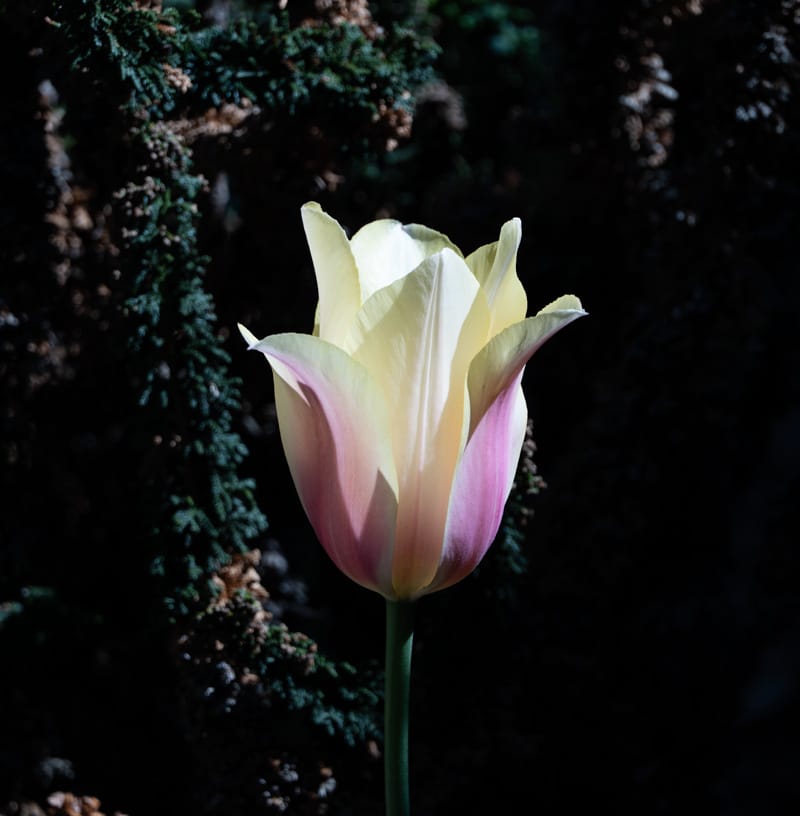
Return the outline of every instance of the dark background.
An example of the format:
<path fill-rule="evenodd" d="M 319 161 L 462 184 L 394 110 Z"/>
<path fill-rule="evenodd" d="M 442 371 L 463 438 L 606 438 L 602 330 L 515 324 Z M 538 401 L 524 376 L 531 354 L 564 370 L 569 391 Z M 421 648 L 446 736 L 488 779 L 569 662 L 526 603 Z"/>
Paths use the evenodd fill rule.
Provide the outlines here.
<path fill-rule="evenodd" d="M 310 329 L 316 296 L 298 208 L 313 198 L 350 230 L 386 215 L 439 228 L 466 252 L 494 239 L 507 218 L 522 217 L 523 241 L 517 266 L 533 312 L 564 292 L 578 294 L 590 315 L 554 338 L 530 361 L 525 380 L 543 489 L 525 500 L 533 515 L 511 512 L 502 536 L 474 577 L 418 603 L 412 694 L 412 802 L 417 815 L 524 809 L 549 815 L 605 808 L 620 814 L 794 814 L 800 805 L 798 716 L 800 621 L 796 548 L 800 433 L 797 251 L 800 6 L 788 0 L 497 3 L 491 2 L 369 3 L 294 3 L 285 22 L 302 40 L 355 23 L 368 46 L 363 69 L 337 88 L 312 81 L 320 64 L 278 55 L 262 86 L 213 79 L 243 54 L 265 61 L 269 41 L 241 36 L 216 64 L 206 51 L 141 39 L 129 78 L 116 51 L 95 44 L 123 18 L 97 21 L 86 3 L 5 5 L 7 45 L 20 68 L 3 110 L 3 288 L 0 294 L 4 458 L 0 564 L 0 660 L 3 688 L 0 734 L 0 809 L 59 813 L 52 791 L 99 796 L 107 813 L 381 813 L 380 702 L 357 696 L 380 690 L 383 600 L 349 583 L 324 557 L 295 497 L 273 419 L 270 372 L 262 358 L 245 354 L 234 329 L 239 320 L 257 334 Z M 257 670 L 233 612 L 209 614 L 210 582 L 235 550 L 255 547 L 272 619 L 309 636 L 328 659 L 355 665 L 354 679 L 307 679 L 274 655 Z M 185 255 L 163 260 L 133 237 L 118 191 L 157 173 L 187 191 L 198 174 L 197 214 L 177 210 L 176 232 L 192 236 Z M 208 110 L 246 97 L 260 107 L 238 130 L 178 133 L 188 164 L 158 160 L 136 140 L 141 121 L 200 121 Z M 243 379 L 221 414 L 180 393 L 196 343 L 226 351 L 213 376 Z M 249 4 L 197 3 L 202 16 L 159 23 L 224 33 L 254 11 Z M 241 498 L 187 533 L 169 514 L 169 495 L 193 497 L 187 516 L 224 496 Z M 183 66 L 194 85 L 186 96 L 148 84 L 147 63 Z M 164 453 L 168 440 L 200 427 L 225 455 Z M 360 716 L 327 724 L 313 700 L 336 701 L 340 682 Z M 168 401 L 141 403 L 149 371 L 162 371 Z M 269 84 L 280 72 L 310 89 L 304 102 Z M 161 304 L 156 312 L 132 320 L 131 298 L 144 293 Z M 96 37 L 85 65 L 73 67 L 83 25 Z M 210 300 L 193 313 L 182 299 L 194 279 Z M 416 101 L 413 125 L 398 100 L 403 81 Z M 320 767 L 332 767 L 337 789 L 319 796 Z M 377 77 L 376 99 L 360 102 L 365 75 Z M 262 677 L 259 694 L 246 691 L 245 669 Z M 133 285 L 137 268 L 170 269 Z M 258 25 L 279 9 L 259 4 Z M 192 252 L 208 257 L 196 277 Z"/>

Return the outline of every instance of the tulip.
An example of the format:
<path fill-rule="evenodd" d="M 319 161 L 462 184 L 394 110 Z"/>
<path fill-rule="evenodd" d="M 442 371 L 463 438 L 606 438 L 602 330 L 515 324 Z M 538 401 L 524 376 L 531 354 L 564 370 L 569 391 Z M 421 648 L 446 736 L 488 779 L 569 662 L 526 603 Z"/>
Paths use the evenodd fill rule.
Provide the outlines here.
<path fill-rule="evenodd" d="M 366 225 L 349 240 L 340 225 L 313 202 L 302 207 L 302 217 L 316 275 L 319 299 L 313 335 L 290 333 L 273 335 L 260 340 L 239 326 L 250 348 L 263 352 L 273 369 L 276 407 L 283 446 L 300 499 L 322 545 L 339 569 L 358 583 L 392 600 L 411 600 L 456 583 L 475 569 L 497 533 L 524 439 L 527 411 L 520 383 L 527 360 L 555 332 L 585 313 L 577 297 L 564 295 L 526 320 L 526 295 L 516 273 L 516 256 L 522 233 L 519 218 L 505 223 L 497 240 L 465 258 L 446 236 L 427 227 L 382 219 Z"/>
<path fill-rule="evenodd" d="M 527 360 L 553 333 L 584 314 L 578 299 L 567 294 L 526 320 L 527 298 L 515 271 L 521 233 L 519 218 L 503 224 L 498 241 L 465 257 L 447 237 L 424 226 L 381 220 L 366 225 L 349 240 L 340 225 L 315 203 L 301 209 L 320 294 L 313 335 L 286 333 L 259 339 L 239 326 L 250 348 L 263 352 L 272 367 L 278 420 L 285 452 L 301 502 L 325 550 L 345 575 L 386 597 L 385 777 L 387 816 L 409 816 L 408 761 L 408 723 L 414 599 L 460 581 L 477 566 L 497 533 L 524 439 L 528 413 L 520 384 Z"/>

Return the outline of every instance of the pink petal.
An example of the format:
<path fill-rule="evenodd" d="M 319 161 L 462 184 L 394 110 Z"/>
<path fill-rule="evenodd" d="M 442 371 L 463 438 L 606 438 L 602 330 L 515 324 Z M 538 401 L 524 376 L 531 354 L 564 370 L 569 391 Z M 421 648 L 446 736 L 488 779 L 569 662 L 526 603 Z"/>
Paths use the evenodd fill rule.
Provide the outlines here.
<path fill-rule="evenodd" d="M 524 436 L 527 413 L 520 385 L 525 365 L 536 350 L 559 329 L 585 314 L 577 298 L 564 296 L 546 307 L 535 316 L 510 326 L 492 339 L 471 362 L 468 380 L 470 403 L 470 428 L 468 440 L 457 469 L 450 501 L 442 560 L 432 584 L 424 589 L 426 593 L 448 586 L 462 579 L 477 566 L 494 539 L 502 519 L 503 509 L 511 488 Z"/>
<path fill-rule="evenodd" d="M 336 565 L 353 580 L 388 597 L 393 597 L 391 578 L 397 508 L 397 479 L 392 454 L 386 404 L 366 369 L 333 344 L 315 337 L 301 334 L 282 334 L 265 338 L 250 347 L 263 352 L 273 368 L 276 405 L 282 443 L 301 502 L 323 546 Z"/>
<path fill-rule="evenodd" d="M 445 588 L 461 580 L 473 571 L 485 554 L 497 534 L 503 515 L 504 507 L 512 486 L 517 464 L 524 439 L 527 419 L 527 410 L 520 383 L 523 373 L 522 368 L 495 400 L 479 421 L 465 449 L 458 467 L 450 501 L 442 558 L 434 580 L 424 589 L 426 593 Z"/>

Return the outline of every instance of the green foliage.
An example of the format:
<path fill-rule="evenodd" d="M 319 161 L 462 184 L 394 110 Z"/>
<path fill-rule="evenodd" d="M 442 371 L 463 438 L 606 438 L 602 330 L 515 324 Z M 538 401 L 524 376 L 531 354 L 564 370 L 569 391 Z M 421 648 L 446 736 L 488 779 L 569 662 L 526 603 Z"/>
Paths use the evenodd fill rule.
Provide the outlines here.
<path fill-rule="evenodd" d="M 209 26 L 192 10 L 172 8 L 159 12 L 120 0 L 63 0 L 51 10 L 52 23 L 63 32 L 73 68 L 113 84 L 113 92 L 131 112 L 144 110 L 155 119 L 172 115 L 180 105 L 202 107 L 247 99 L 270 110 L 294 114 L 298 109 L 313 108 L 314 112 L 360 110 L 368 117 L 377 113 L 380 103 L 409 108 L 411 104 L 409 89 L 432 78 L 432 63 L 439 50 L 431 39 L 422 39 L 410 30 L 395 26 L 378 38 L 372 38 L 354 24 L 293 27 L 287 12 L 263 12 L 238 16 L 227 27 Z M 182 87 L 164 66 L 182 71 L 192 84 Z"/>
<path fill-rule="evenodd" d="M 508 2 L 483 2 L 479 0 L 435 0 L 429 4 L 429 12 L 437 21 L 441 36 L 454 44 L 444 55 L 444 63 L 452 70 L 461 71 L 479 86 L 492 79 L 496 90 L 505 93 L 512 89 L 524 88 L 527 73 L 539 71 L 541 60 L 541 33 L 535 22 L 534 9 Z M 484 58 L 464 59 L 467 54 L 477 56 L 485 52 L 487 58 L 495 61 L 491 72 L 486 72 Z"/>
<path fill-rule="evenodd" d="M 238 19 L 228 28 L 205 28 L 194 33 L 184 56 L 183 68 L 193 81 L 189 98 L 217 106 L 224 101 L 238 103 L 246 99 L 272 110 L 282 109 L 293 115 L 298 109 L 313 107 L 316 114 L 331 110 L 360 109 L 369 114 L 375 114 L 381 101 L 408 107 L 410 100 L 408 89 L 431 77 L 431 62 L 437 51 L 432 42 L 421 41 L 408 30 L 394 29 L 385 37 L 372 41 L 358 26 L 346 25 L 292 28 L 287 13 L 261 15 L 258 19 Z"/>
<path fill-rule="evenodd" d="M 254 483 L 237 475 L 247 450 L 232 429 L 232 417 L 239 409 L 238 383 L 228 374 L 229 359 L 216 334 L 214 304 L 203 283 L 207 262 L 198 249 L 198 200 L 206 181 L 193 167 L 191 150 L 167 123 L 180 106 L 184 113 L 227 102 L 252 102 L 272 115 L 291 115 L 303 108 L 336 122 L 344 114 L 353 133 L 366 132 L 382 105 L 409 106 L 407 88 L 429 76 L 433 50 L 408 32 L 398 31 L 375 41 L 354 25 L 292 27 L 287 13 L 244 15 L 225 27 L 206 26 L 196 13 L 170 9 L 162 12 L 115 0 L 106 3 L 65 0 L 49 10 L 72 67 L 92 78 L 95 93 L 116 101 L 127 122 L 127 170 L 114 194 L 114 215 L 122 245 L 118 272 L 123 299 L 128 368 L 138 389 L 143 444 L 149 446 L 144 477 L 160 510 L 153 513 L 153 530 L 158 544 L 152 568 L 164 580 L 168 608 L 182 616 L 208 602 L 208 575 L 265 528 L 266 521 L 253 500 Z"/>
<path fill-rule="evenodd" d="M 271 677 L 268 683 L 269 695 L 290 711 L 307 712 L 311 722 L 330 737 L 339 736 L 351 747 L 362 744 L 369 738 L 377 738 L 380 733 L 381 676 L 376 670 L 358 672 L 350 663 L 333 661 L 317 653 L 316 644 L 299 634 L 289 632 L 283 624 L 269 627 L 269 633 L 258 659 L 269 678 L 269 664 L 287 663 L 285 652 L 288 645 L 293 658 L 288 665 L 295 669 L 285 674 Z M 302 666 L 302 671 L 298 671 L 297 666 Z"/>
<path fill-rule="evenodd" d="M 533 25 L 534 15 L 531 9 L 504 2 L 484 2 L 480 0 L 462 0 L 458 3 L 451 0 L 434 0 L 429 7 L 430 12 L 457 26 L 463 31 L 482 35 L 488 33 L 488 44 L 491 51 L 498 56 L 503 57 L 519 56 L 529 59 L 538 58 L 539 40 L 539 30 Z"/>
<path fill-rule="evenodd" d="M 139 405 L 145 410 L 156 454 L 149 484 L 164 498 L 156 535 L 162 544 L 153 569 L 172 583 L 167 605 L 181 615 L 208 596 L 200 579 L 226 561 L 230 549 L 240 550 L 265 528 L 265 519 L 254 503 L 254 481 L 240 478 L 236 471 L 246 455 L 246 448 L 232 429 L 232 415 L 239 407 L 238 385 L 226 370 L 230 361 L 214 331 L 216 318 L 212 296 L 202 288 L 206 260 L 199 255 L 197 245 L 198 197 L 205 180 L 192 173 L 189 149 L 160 121 L 131 128 L 130 134 L 135 170 L 129 182 L 114 194 L 124 242 L 121 265 L 129 288 L 125 303 L 130 369 L 140 385 Z"/>
<path fill-rule="evenodd" d="M 248 727 L 255 739 L 260 731 L 283 729 L 292 742 L 304 722 L 310 722 L 317 730 L 318 738 L 333 738 L 353 747 L 380 735 L 381 674 L 374 668 L 358 671 L 350 663 L 332 660 L 320 654 L 316 643 L 304 634 L 290 631 L 285 624 L 261 620 L 260 605 L 244 592 L 224 604 L 213 606 L 197 617 L 190 635 L 184 643 L 184 659 L 201 668 L 191 671 L 191 681 L 203 710 L 196 715 L 204 719 L 250 717 Z"/>
<path fill-rule="evenodd" d="M 114 95 L 131 110 L 147 109 L 156 114 L 172 110 L 177 94 L 163 68 L 164 64 L 174 65 L 183 43 L 177 27 L 179 14 L 174 10 L 159 11 L 142 7 L 128 0 L 64 0 L 53 3 L 48 15 L 53 24 L 60 28 L 72 60 L 70 68 L 84 72 L 95 80 L 112 84 Z"/>

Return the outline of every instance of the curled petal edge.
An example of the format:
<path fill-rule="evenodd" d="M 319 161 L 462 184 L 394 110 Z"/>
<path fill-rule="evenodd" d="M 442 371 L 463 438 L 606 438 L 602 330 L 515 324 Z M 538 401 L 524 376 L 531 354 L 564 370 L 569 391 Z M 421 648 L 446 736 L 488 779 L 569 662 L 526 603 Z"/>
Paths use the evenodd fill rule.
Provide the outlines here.
<path fill-rule="evenodd" d="M 586 314 L 578 298 L 566 294 L 549 304 L 533 316 L 510 326 L 491 339 L 475 357 L 470 366 L 468 377 L 470 412 L 469 436 L 473 433 L 483 416 L 498 396 L 517 375 L 536 351 L 551 337 L 562 328 Z"/>
<path fill-rule="evenodd" d="M 521 385 L 525 365 L 538 348 L 560 329 L 586 314 L 577 298 L 567 295 L 546 306 L 535 316 L 510 326 L 490 341 L 472 361 L 468 382 L 470 401 L 470 430 L 464 451 L 458 465 L 450 499 L 442 559 L 434 579 L 419 595 L 447 588 L 470 574 L 480 562 L 497 534 L 502 518 L 504 506 L 511 489 L 525 434 L 527 410 Z"/>
<path fill-rule="evenodd" d="M 466 258 L 466 262 L 479 282 L 486 296 L 492 317 L 489 336 L 493 337 L 508 326 L 524 319 L 527 308 L 527 295 L 516 273 L 516 259 L 522 235 L 520 218 L 514 218 L 504 224 L 501 229 L 499 240 L 495 242 L 481 247 Z"/>

